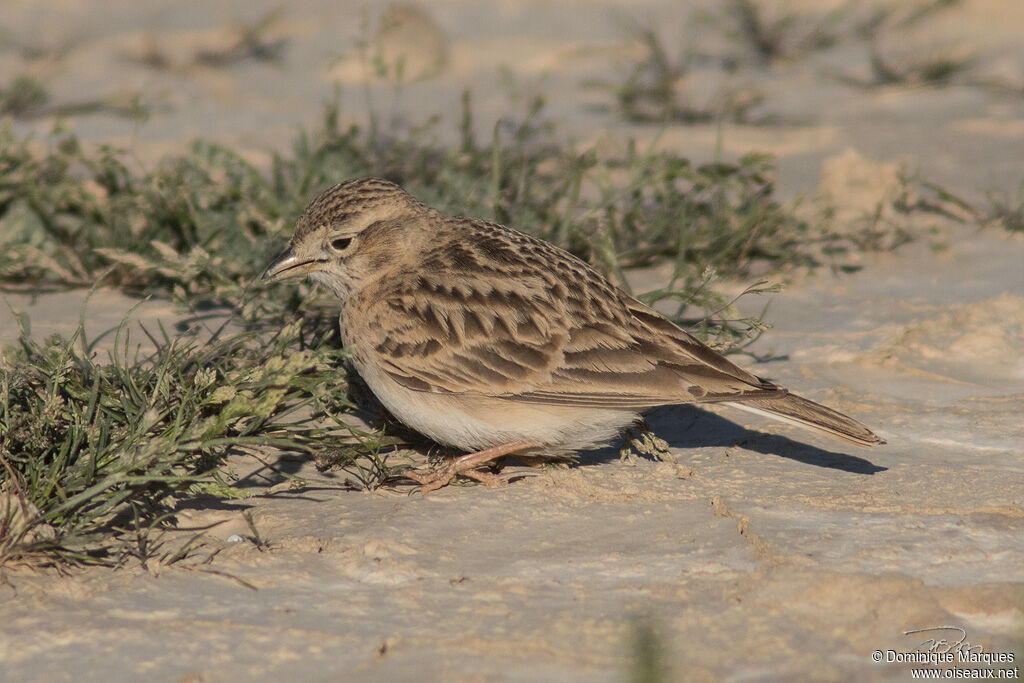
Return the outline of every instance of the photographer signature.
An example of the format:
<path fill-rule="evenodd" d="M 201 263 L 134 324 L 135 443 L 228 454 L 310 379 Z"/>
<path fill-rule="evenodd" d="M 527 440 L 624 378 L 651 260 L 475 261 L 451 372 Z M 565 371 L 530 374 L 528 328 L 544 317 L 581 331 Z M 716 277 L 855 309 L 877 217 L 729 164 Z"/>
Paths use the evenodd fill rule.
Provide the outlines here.
<path fill-rule="evenodd" d="M 972 645 L 966 638 L 966 630 L 962 627 L 946 625 L 905 631 L 902 635 L 927 634 L 936 634 L 932 637 L 928 637 L 918 645 L 918 651 L 943 653 L 952 652 L 975 652 L 980 653 L 984 651 L 981 644 Z M 945 638 L 938 635 L 945 633 Z"/>

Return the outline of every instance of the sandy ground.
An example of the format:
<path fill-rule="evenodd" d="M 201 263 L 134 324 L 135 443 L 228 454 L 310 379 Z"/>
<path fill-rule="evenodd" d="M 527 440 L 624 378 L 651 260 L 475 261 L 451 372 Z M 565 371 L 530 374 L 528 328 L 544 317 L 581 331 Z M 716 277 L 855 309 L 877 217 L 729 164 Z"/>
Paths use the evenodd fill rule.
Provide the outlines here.
<path fill-rule="evenodd" d="M 877 428 L 890 444 L 873 450 L 853 450 L 785 425 L 750 420 L 744 413 L 675 408 L 658 411 L 650 423 L 670 443 L 676 462 L 620 462 L 614 449 L 586 455 L 578 469 L 550 469 L 506 487 L 453 486 L 425 497 L 344 491 L 339 478 L 287 457 L 279 465 L 314 482 L 306 490 L 266 492 L 276 482 L 244 461 L 234 464 L 260 495 L 242 502 L 191 502 L 179 516 L 185 528 L 206 529 L 212 548 L 224 548 L 203 571 L 177 567 L 83 572 L 62 578 L 14 572 L 0 588 L 0 680 L 620 680 L 628 676 L 637 619 L 654 624 L 675 680 L 909 680 L 908 664 L 874 663 L 873 651 L 913 652 L 928 638 L 961 639 L 957 630 L 903 635 L 911 630 L 953 625 L 988 653 L 1024 654 L 1024 239 L 969 228 L 947 234 L 948 248 L 937 253 L 924 244 L 865 258 L 863 271 L 842 277 L 820 271 L 774 297 L 768 316 L 774 325 L 756 348 L 785 356 L 755 369 L 812 398 L 826 402 Z M 336 82 L 353 116 L 361 115 L 361 71 L 351 54 L 364 12 L 372 28 L 384 6 L 313 1 L 290 7 L 271 35 L 288 39 L 282 64 L 192 65 L 196 49 L 224 44 L 224 27 L 273 9 L 273 2 L 159 3 L 7 0 L 0 26 L 22 40 L 72 51 L 31 64 L 9 47 L 0 53 L 0 82 L 27 69 L 45 79 L 57 101 L 137 89 L 171 107 L 137 128 L 109 115 L 69 121 L 85 139 L 130 145 L 142 166 L 200 136 L 244 146 L 256 160 L 288 145 L 294 126 L 312 124 Z M 782 127 L 724 126 L 721 137 L 724 153 L 775 152 L 786 194 L 812 193 L 849 149 L 878 162 L 901 160 L 969 197 L 991 188 L 1014 192 L 1023 177 L 1024 98 L 974 88 L 858 90 L 797 63 L 755 77 L 772 95 L 765 107 L 801 120 Z M 510 106 L 496 70 L 507 64 L 521 88 L 548 95 L 552 114 L 580 137 L 640 135 L 698 159 L 711 157 L 720 135 L 716 126 L 628 127 L 586 106 L 608 98 L 579 84 L 583 78 L 613 74 L 629 50 L 620 27 L 623 16 L 653 22 L 669 43 L 699 32 L 684 21 L 691 6 L 653 0 L 623 9 L 606 2 L 490 3 L 452 0 L 429 5 L 443 40 L 426 31 L 416 67 L 439 73 L 400 95 L 404 111 L 452 114 L 463 87 L 472 86 L 482 129 Z M 935 18 L 902 46 L 962 43 L 984 52 L 982 76 L 1024 77 L 1024 7 L 1013 0 L 976 0 Z M 85 294 L 6 298 L 32 314 L 34 332 L 71 331 Z M 92 337 L 117 324 L 133 300 L 100 291 L 89 306 Z M 225 540 L 249 532 L 241 511 L 249 510 L 269 549 Z M 156 45 L 172 67 L 156 71 L 132 59 Z M 137 312 L 143 322 L 174 319 L 169 305 L 151 302 Z M 13 336 L 11 318 L 1 307 L 0 342 Z M 835 58 L 850 69 L 863 61 L 852 50 Z M 49 129 L 45 121 L 13 124 L 18 132 Z M 386 110 L 388 88 L 373 93 Z"/>

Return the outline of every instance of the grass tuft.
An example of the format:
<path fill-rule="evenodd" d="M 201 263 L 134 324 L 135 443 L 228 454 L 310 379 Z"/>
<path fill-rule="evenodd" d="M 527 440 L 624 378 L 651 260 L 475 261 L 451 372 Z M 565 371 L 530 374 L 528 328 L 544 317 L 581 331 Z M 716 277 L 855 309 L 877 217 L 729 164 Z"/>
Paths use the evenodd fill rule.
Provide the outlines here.
<path fill-rule="evenodd" d="M 67 117 L 101 113 L 123 117 L 139 123 L 144 122 L 158 108 L 157 104 L 144 102 L 137 92 L 123 92 L 101 97 L 69 102 L 52 103 L 50 93 L 42 82 L 32 76 L 20 75 L 13 79 L 5 86 L 0 86 L 0 116 L 9 115 L 18 119 L 36 119 L 44 117 Z"/>
<path fill-rule="evenodd" d="M 105 362 L 98 359 L 79 328 L 73 336 L 34 341 L 24 320 L 18 348 L 5 353 L 0 371 L 0 564 L 119 563 L 127 555 L 144 556 L 150 532 L 167 524 L 176 499 L 205 493 L 222 497 L 243 497 L 220 466 L 228 454 L 258 447 L 311 453 L 320 448 L 344 449 L 355 441 L 348 431 L 330 427 L 330 419 L 348 408 L 336 371 L 343 355 L 299 319 L 275 330 L 249 330 L 201 340 L 195 333 L 171 338 L 162 330 L 147 341 L 156 349 L 144 355 L 132 343 L 126 322 L 118 328 L 113 351 Z"/>
<path fill-rule="evenodd" d="M 629 683 L 663 683 L 672 679 L 672 672 L 669 666 L 665 634 L 652 617 L 646 615 L 632 618 L 630 625 L 630 654 L 628 676 Z"/>

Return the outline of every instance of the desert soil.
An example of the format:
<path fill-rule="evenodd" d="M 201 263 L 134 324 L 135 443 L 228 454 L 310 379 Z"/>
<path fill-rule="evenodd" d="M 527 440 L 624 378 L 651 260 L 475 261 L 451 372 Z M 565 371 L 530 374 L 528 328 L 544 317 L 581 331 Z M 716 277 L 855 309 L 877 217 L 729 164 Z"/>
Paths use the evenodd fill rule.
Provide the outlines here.
<path fill-rule="evenodd" d="M 620 461 L 614 448 L 585 455 L 578 468 L 542 470 L 504 487 L 452 486 L 427 496 L 346 490 L 342 475 L 318 473 L 311 463 L 283 456 L 278 465 L 311 481 L 303 491 L 268 489 L 278 481 L 243 460 L 233 464 L 259 495 L 242 501 L 194 501 L 181 509 L 181 526 L 204 531 L 218 553 L 208 565 L 77 571 L 66 577 L 11 571 L 0 589 L 0 679 L 14 681 L 161 680 L 620 680 L 630 675 L 632 642 L 645 623 L 654 630 L 673 680 L 908 680 L 908 665 L 873 662 L 873 651 L 911 652 L 929 637 L 959 638 L 957 631 L 904 635 L 914 629 L 956 625 L 987 652 L 1024 653 L 1024 238 L 970 226 L 943 232 L 940 251 L 925 242 L 863 258 L 856 274 L 815 273 L 773 296 L 767 318 L 774 324 L 755 348 L 782 356 L 754 370 L 876 427 L 889 445 L 862 451 L 734 410 L 661 409 L 649 422 L 670 445 L 674 462 Z M 826 192 L 849 210 L 871 205 L 901 163 L 972 199 L 989 189 L 1014 193 L 1024 178 L 1024 96 L 977 87 L 857 89 L 800 60 L 750 76 L 785 125 L 630 126 L 588 105 L 611 102 L 609 94 L 581 86 L 586 78 L 614 78 L 633 52 L 622 27 L 628 19 L 654 25 L 673 51 L 706 31 L 685 20 L 696 5 L 654 0 L 619 7 L 609 2 L 517 3 L 449 0 L 426 7 L 437 25 L 386 39 L 414 50 L 410 65 L 432 77 L 403 89 L 398 107 L 409 116 L 455 115 L 462 88 L 472 88 L 481 132 L 512 106 L 498 69 L 507 66 L 517 91 L 544 94 L 553 117 L 580 140 L 637 135 L 699 160 L 754 151 L 775 153 L 785 196 Z M 108 115 L 83 116 L 66 122 L 86 140 L 129 146 L 143 167 L 201 137 L 241 147 L 257 162 L 289 144 L 296 126 L 312 126 L 337 83 L 348 118 L 365 118 L 363 72 L 352 55 L 365 20 L 370 36 L 385 4 L 312 1 L 290 5 L 270 34 L 288 40 L 279 65 L 247 61 L 225 67 L 195 66 L 191 54 L 229 42 L 232 22 L 255 20 L 276 2 L 5 1 L 0 23 L 8 37 L 69 51 L 30 65 L 8 41 L 0 53 L 0 83 L 28 68 L 46 81 L 58 102 L 135 90 L 168 106 L 139 127 Z M 973 0 L 937 15 L 900 41 L 899 49 L 952 46 L 981 54 L 980 77 L 1024 81 L 1024 5 L 1014 0 Z M 34 333 L 70 332 L 85 294 L 5 297 L 32 316 Z M 91 335 L 116 325 L 135 301 L 113 292 L 98 292 L 89 305 Z M 862 47 L 834 53 L 835 68 L 855 70 L 865 62 Z M 136 314 L 144 322 L 175 319 L 169 304 L 149 303 Z M 249 511 L 268 548 L 226 539 L 250 533 L 242 511 Z M 155 48 L 171 68 L 154 70 L 137 58 Z M 19 133 L 48 130 L 53 120 L 13 123 Z M 13 339 L 12 319 L 1 306 L 0 342 Z M 388 87 L 372 88 L 378 106 L 392 107 Z"/>

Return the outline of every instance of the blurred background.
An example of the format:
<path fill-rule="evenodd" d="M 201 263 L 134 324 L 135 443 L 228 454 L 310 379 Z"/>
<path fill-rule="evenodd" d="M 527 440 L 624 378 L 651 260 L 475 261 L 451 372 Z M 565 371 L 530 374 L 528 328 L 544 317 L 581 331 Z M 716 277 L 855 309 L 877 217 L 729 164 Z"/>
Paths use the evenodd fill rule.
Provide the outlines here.
<path fill-rule="evenodd" d="M 387 127 L 443 120 L 431 133 L 455 138 L 465 90 L 471 94 L 476 136 L 489 141 L 495 120 L 525 114 L 541 99 L 544 114 L 585 145 L 608 135 L 658 142 L 698 161 L 756 150 L 776 155 L 785 195 L 815 187 L 823 160 L 850 148 L 876 161 L 900 159 L 961 191 L 1017 188 L 1023 167 L 1016 143 L 1024 136 L 1024 6 L 1013 0 L 819 1 L 801 0 L 482 2 L 458 0 L 424 3 L 306 1 L 144 2 L 108 0 L 6 0 L 0 24 L 0 111 L 18 133 L 47 132 L 57 125 L 72 129 L 83 141 L 110 142 L 129 149 L 142 163 L 150 163 L 198 136 L 240 148 L 256 162 L 290 145 L 296 129 L 316 124 L 327 101 L 338 104 L 343 120 Z"/>

